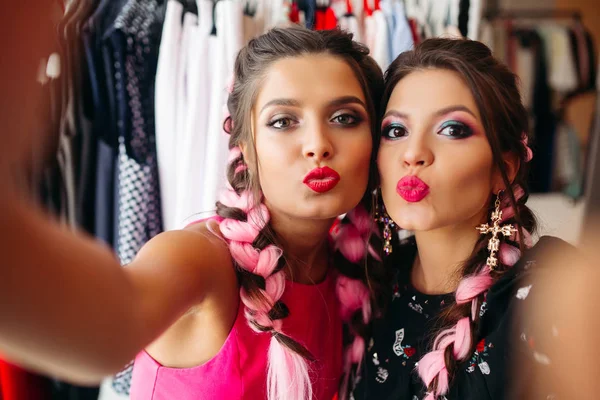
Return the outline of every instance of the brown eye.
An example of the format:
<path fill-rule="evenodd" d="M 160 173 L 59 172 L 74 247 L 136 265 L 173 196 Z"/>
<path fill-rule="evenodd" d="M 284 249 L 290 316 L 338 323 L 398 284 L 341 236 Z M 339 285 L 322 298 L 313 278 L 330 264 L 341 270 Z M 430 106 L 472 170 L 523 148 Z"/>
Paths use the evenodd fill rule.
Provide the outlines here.
<path fill-rule="evenodd" d="M 408 132 L 404 126 L 400 124 L 390 124 L 382 129 L 382 135 L 384 138 L 391 139 L 396 139 L 401 138 L 407 135 Z"/>
<path fill-rule="evenodd" d="M 473 133 L 471 128 L 465 124 L 457 121 L 450 121 L 443 124 L 438 134 L 454 139 L 460 139 L 470 137 Z"/>

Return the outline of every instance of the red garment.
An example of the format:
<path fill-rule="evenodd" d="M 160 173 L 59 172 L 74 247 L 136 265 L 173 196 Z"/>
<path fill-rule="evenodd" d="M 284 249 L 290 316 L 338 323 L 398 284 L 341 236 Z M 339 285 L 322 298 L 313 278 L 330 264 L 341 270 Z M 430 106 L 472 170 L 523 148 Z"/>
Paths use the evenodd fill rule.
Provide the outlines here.
<path fill-rule="evenodd" d="M 317 30 L 331 30 L 337 28 L 337 18 L 334 11 L 330 6 L 326 8 L 320 8 L 316 10 L 315 14 L 315 18 L 314 29 Z"/>
<path fill-rule="evenodd" d="M 346 0 L 346 7 L 347 11 L 346 11 L 348 15 L 352 15 L 353 13 L 353 11 L 352 0 Z"/>
<path fill-rule="evenodd" d="M 369 1 L 367 0 L 363 0 L 363 11 L 365 14 L 365 16 L 371 16 L 373 12 L 374 11 L 370 8 Z"/>
<path fill-rule="evenodd" d="M 299 8 L 297 2 L 293 2 L 291 6 L 290 12 L 289 15 L 289 20 L 293 23 L 300 23 L 299 12 Z"/>
<path fill-rule="evenodd" d="M 420 33 L 419 33 L 417 21 L 413 18 L 409 18 L 408 20 L 411 31 L 413 38 L 414 44 L 416 45 L 420 43 L 421 41 Z"/>
<path fill-rule="evenodd" d="M 4 361 L 0 360 L 0 400 L 47 400 L 51 399 L 51 389 L 49 381 L 45 378 L 33 374 L 21 368 Z"/>

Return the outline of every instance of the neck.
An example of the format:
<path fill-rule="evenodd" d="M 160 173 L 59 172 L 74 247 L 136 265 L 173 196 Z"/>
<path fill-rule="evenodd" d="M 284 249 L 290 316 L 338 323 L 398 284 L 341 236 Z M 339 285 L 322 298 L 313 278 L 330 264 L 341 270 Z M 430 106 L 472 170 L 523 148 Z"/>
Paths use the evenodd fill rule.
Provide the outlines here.
<path fill-rule="evenodd" d="M 277 236 L 278 244 L 282 247 L 286 261 L 286 274 L 289 280 L 305 284 L 314 284 L 323 281 L 327 274 L 329 266 L 329 255 L 328 234 L 334 219 L 315 220 L 309 219 L 297 219 L 271 211 L 270 224 Z"/>
<path fill-rule="evenodd" d="M 415 232 L 415 236 L 418 252 L 412 269 L 411 280 L 414 287 L 422 293 L 431 294 L 441 294 L 450 293 L 455 291 L 461 278 L 459 274 L 465 260 L 469 258 L 480 235 L 475 228 L 480 222 L 481 218 L 478 216 L 462 225 L 440 228 L 435 230 Z"/>

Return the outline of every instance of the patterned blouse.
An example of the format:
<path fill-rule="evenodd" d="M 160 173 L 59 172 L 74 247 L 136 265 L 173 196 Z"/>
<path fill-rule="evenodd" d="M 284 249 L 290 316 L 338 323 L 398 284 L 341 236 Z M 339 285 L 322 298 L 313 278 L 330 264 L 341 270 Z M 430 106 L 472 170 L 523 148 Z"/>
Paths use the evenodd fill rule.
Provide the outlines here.
<path fill-rule="evenodd" d="M 459 364 L 451 380 L 449 393 L 439 399 L 447 400 L 518 399 L 527 390 L 531 368 L 526 368 L 529 362 L 548 364 L 552 361 L 536 347 L 526 319 L 514 318 L 532 293 L 531 272 L 536 267 L 536 255 L 545 248 L 568 247 L 562 240 L 550 237 L 542 237 L 534 247 L 527 251 L 517 264 L 506 272 L 489 290 L 480 308 L 480 325 L 476 336 L 477 344 L 472 356 L 467 360 Z M 439 315 L 444 308 L 454 302 L 454 294 L 430 295 L 420 293 L 410 283 L 410 268 L 416 254 L 415 240 L 409 240 L 397 254 L 392 253 L 389 260 L 395 267 L 392 298 L 385 315 L 374 323 L 372 337 L 367 346 L 366 355 L 350 398 L 354 400 L 371 399 L 386 400 L 422 400 L 426 395 L 426 389 L 415 368 L 420 358 L 429 351 L 439 329 Z M 550 391 L 541 398 L 545 400 L 557 398 Z M 515 366 L 522 367 L 514 374 Z"/>

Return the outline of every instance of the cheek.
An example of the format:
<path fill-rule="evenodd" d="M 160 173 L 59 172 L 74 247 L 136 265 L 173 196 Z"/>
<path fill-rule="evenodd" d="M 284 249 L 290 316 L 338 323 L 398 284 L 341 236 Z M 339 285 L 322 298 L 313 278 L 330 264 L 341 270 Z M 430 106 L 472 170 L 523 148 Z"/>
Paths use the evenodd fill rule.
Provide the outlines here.
<path fill-rule="evenodd" d="M 462 208 L 466 218 L 472 216 L 466 214 L 473 214 L 478 212 L 487 205 L 487 201 L 492 190 L 492 155 L 484 149 L 480 149 L 481 156 L 477 157 L 464 157 L 463 153 L 462 160 L 458 154 L 453 157 L 453 162 L 440 163 L 441 170 L 439 175 L 442 179 L 438 180 L 439 184 L 445 186 L 445 190 L 440 193 L 446 200 L 453 199 L 449 204 L 454 204 L 457 212 Z"/>
<path fill-rule="evenodd" d="M 368 165 L 371 159 L 373 149 L 373 145 L 372 140 L 370 135 L 365 139 L 363 139 L 354 144 L 352 154 L 354 154 L 354 160 L 360 160 L 360 168 L 364 167 L 365 162 Z M 368 168 L 365 169 L 368 171 Z"/>
<path fill-rule="evenodd" d="M 256 156 L 259 175 L 264 176 L 276 176 L 277 170 L 280 170 L 285 167 L 286 152 L 287 150 L 286 146 L 283 146 L 278 140 L 271 140 L 265 135 L 258 134 L 256 138 Z"/>
<path fill-rule="evenodd" d="M 479 146 L 469 149 L 467 149 L 463 152 L 455 152 L 446 155 L 444 162 L 440 162 L 439 167 L 447 167 L 446 178 L 447 182 L 452 184 L 458 188 L 478 187 L 484 192 L 490 187 L 492 178 L 492 157 L 491 150 L 486 146 Z"/>
<path fill-rule="evenodd" d="M 380 146 L 379 151 L 377 158 L 377 165 L 380 178 L 381 186 L 382 191 L 386 191 L 388 185 L 390 181 L 398 180 L 399 169 L 396 168 L 396 164 L 394 161 L 396 153 L 393 147 L 383 144 L 385 145 Z"/>

